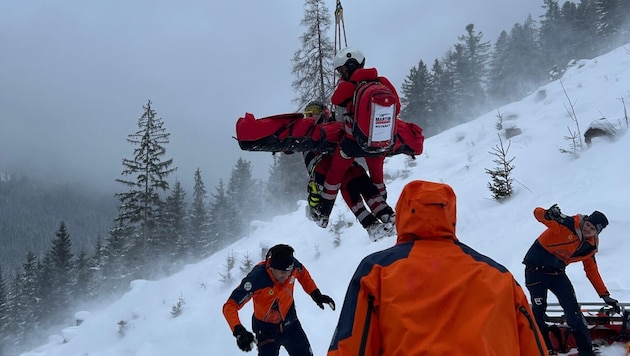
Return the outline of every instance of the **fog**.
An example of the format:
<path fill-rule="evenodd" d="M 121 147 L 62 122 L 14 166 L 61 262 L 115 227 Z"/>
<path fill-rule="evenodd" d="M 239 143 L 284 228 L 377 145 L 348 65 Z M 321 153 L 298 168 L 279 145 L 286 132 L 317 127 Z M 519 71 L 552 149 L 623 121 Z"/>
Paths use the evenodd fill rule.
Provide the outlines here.
<path fill-rule="evenodd" d="M 88 2 L 73 0 L 60 3 L 5 0 L 0 4 L 0 170 L 17 171 L 56 181 L 77 181 L 106 190 L 121 189 L 114 179 L 120 177 L 122 158 L 132 158 L 134 147 L 126 141 L 128 135 L 136 132 L 143 105 L 150 99 L 165 128 L 171 135 L 165 158 L 173 158 L 177 177 L 186 189 L 192 188 L 194 171 L 199 168 L 210 193 L 221 178 L 227 180 L 239 156 L 252 162 L 255 177 L 265 179 L 272 157 L 270 153 L 242 152 L 234 138 L 236 119 L 248 111 L 259 117 L 298 110 L 290 101 L 296 97 L 292 89 L 291 58 L 300 47 L 299 36 L 306 30 L 299 25 L 304 15 L 303 1 L 270 0 L 265 2 L 127 1 Z M 367 57 L 367 66 L 375 66 L 399 88 L 410 69 L 421 60 L 429 63 L 445 54 L 470 23 L 493 44 L 500 32 L 522 22 L 531 14 L 537 19 L 543 12 L 542 3 L 499 0 L 470 1 L 455 0 L 426 4 L 412 0 L 384 1 L 342 0 L 348 44 L 361 49 Z M 335 7 L 335 1 L 326 1 L 331 14 Z"/>

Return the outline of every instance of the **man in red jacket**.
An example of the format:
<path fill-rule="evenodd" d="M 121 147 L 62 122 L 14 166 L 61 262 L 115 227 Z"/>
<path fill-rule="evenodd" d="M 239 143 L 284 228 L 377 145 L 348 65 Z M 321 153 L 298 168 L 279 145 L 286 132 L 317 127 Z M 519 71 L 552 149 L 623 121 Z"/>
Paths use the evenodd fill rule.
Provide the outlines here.
<path fill-rule="evenodd" d="M 532 245 L 524 257 L 526 285 L 530 293 L 533 313 L 551 354 L 554 354 L 549 336 L 549 330 L 545 320 L 545 313 L 547 305 L 548 290 L 555 294 L 565 313 L 567 324 L 572 328 L 580 356 L 588 356 L 595 355 L 592 345 L 588 328 L 584 321 L 573 287 L 565 271 L 566 264 L 581 261 L 587 276 L 600 297 L 609 305 L 618 308 L 618 301 L 611 297 L 599 273 L 595 259 L 599 241 L 598 234 L 609 224 L 605 214 L 595 210 L 591 215 L 580 215 L 568 216 L 561 213 L 560 208 L 555 204 L 547 210 L 541 207 L 535 208 L 534 213 L 535 218 L 547 227 Z"/>
<path fill-rule="evenodd" d="M 258 356 L 277 356 L 282 345 L 291 356 L 304 356 L 313 355 L 308 339 L 297 317 L 293 296 L 293 291 L 296 279 L 300 283 L 305 292 L 309 294 L 317 305 L 323 310 L 326 303 L 334 310 L 336 305 L 331 297 L 322 294 L 311 277 L 308 271 L 293 255 L 294 250 L 291 246 L 280 244 L 269 249 L 266 260 L 259 263 L 252 270 L 232 293 L 223 307 L 223 313 L 236 339 L 238 347 L 243 351 L 251 351 L 253 342 L 258 346 Z M 254 305 L 254 314 L 252 320 L 252 328 L 256 336 L 244 328 L 237 312 L 252 298 Z"/>
<path fill-rule="evenodd" d="M 506 268 L 462 243 L 456 236 L 456 196 L 451 187 L 445 184 L 415 180 L 404 187 L 396 206 L 396 227 L 398 238 L 395 246 L 372 254 L 362 260 L 350 282 L 327 356 L 355 355 L 372 356 L 458 355 L 541 356 L 547 353 L 542 336 L 533 319 L 527 297 L 512 275 Z"/>
<path fill-rule="evenodd" d="M 383 223 L 379 220 L 384 216 L 393 216 L 393 210 L 387 203 L 363 167 L 356 160 L 346 171 L 342 179 L 340 192 L 347 205 L 360 223 L 366 230 L 370 239 L 376 241 L 394 233 L 393 222 Z M 326 219 L 321 216 L 318 209 L 321 198 L 321 192 L 326 176 L 330 173 L 332 157 L 330 154 L 323 154 L 317 151 L 304 152 L 305 163 L 310 177 L 308 188 L 309 195 L 306 210 L 306 217 L 320 225 L 328 223 Z M 308 103 L 304 111 L 305 117 L 314 117 L 319 125 L 334 120 L 327 107 L 319 101 Z"/>
<path fill-rule="evenodd" d="M 362 52 L 353 48 L 346 48 L 338 53 L 334 59 L 334 67 L 341 77 L 340 81 L 331 98 L 331 104 L 340 107 L 338 118 L 345 117 L 346 133 L 332 155 L 331 164 L 325 180 L 321 197 L 320 213 L 325 219 L 322 228 L 326 226 L 345 173 L 352 165 L 356 157 L 365 157 L 366 164 L 372 181 L 379 190 L 382 197 L 386 200 L 387 196 L 383 172 L 383 166 L 385 158 L 385 153 L 375 154 L 369 154 L 360 147 L 351 134 L 353 98 L 357 83 L 364 81 L 373 81 L 377 80 L 388 87 L 397 96 L 395 88 L 387 78 L 379 76 L 376 68 L 364 68 L 365 58 Z M 380 217 L 381 222 L 388 223 L 395 220 L 392 215 L 386 214 Z M 397 110 L 394 117 L 398 117 L 401 102 L 397 100 L 396 106 Z"/>

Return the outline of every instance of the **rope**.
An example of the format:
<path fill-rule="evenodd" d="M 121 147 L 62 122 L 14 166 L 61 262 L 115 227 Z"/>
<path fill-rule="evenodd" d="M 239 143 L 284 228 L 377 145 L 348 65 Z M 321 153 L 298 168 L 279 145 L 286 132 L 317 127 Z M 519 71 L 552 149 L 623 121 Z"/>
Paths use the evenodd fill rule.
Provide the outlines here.
<path fill-rule="evenodd" d="M 335 17 L 335 22 L 336 26 L 335 33 L 336 33 L 335 40 L 335 51 L 341 50 L 343 48 L 347 47 L 347 40 L 344 21 L 343 16 L 343 8 L 340 0 L 336 0 Z M 343 35 L 344 46 L 341 45 L 342 33 Z"/>

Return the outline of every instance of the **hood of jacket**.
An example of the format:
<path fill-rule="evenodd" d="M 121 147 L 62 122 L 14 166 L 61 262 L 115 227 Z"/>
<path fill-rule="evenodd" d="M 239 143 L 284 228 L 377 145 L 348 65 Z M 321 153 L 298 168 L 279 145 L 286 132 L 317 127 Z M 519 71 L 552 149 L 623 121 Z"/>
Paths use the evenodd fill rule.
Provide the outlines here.
<path fill-rule="evenodd" d="M 396 217 L 397 243 L 401 243 L 415 240 L 426 239 L 436 240 L 441 239 L 457 240 L 456 235 L 456 197 L 452 188 L 448 185 L 440 183 L 417 180 L 407 184 L 403 189 L 396 205 Z"/>
<path fill-rule="evenodd" d="M 378 72 L 376 68 L 359 68 L 354 71 L 351 76 L 350 79 L 351 82 L 355 82 L 368 81 L 376 80 L 378 77 Z"/>

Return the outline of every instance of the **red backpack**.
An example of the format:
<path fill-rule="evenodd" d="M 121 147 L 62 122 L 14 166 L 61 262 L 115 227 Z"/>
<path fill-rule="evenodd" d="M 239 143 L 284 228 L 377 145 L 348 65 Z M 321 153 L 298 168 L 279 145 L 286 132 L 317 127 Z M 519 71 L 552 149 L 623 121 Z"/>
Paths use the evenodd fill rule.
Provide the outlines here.
<path fill-rule="evenodd" d="M 389 87 L 381 83 L 377 80 L 371 81 L 365 81 L 357 83 L 353 99 L 353 108 L 352 131 L 355 140 L 364 151 L 370 153 L 382 153 L 388 151 L 393 147 L 395 140 L 396 115 L 398 111 L 398 97 Z"/>

